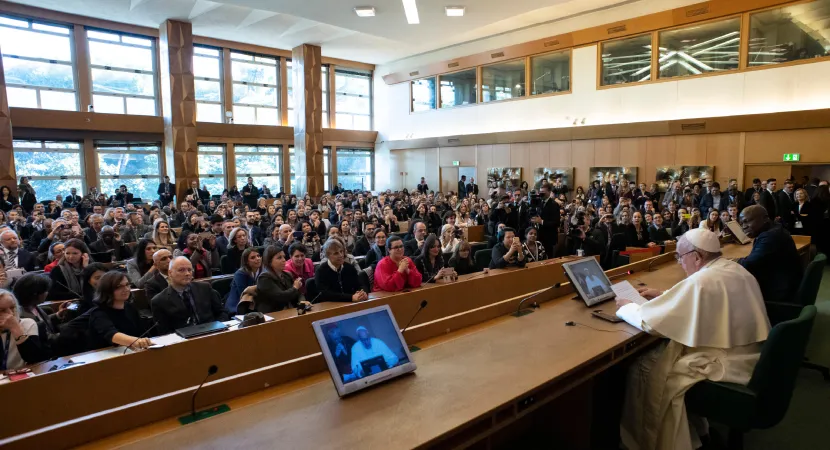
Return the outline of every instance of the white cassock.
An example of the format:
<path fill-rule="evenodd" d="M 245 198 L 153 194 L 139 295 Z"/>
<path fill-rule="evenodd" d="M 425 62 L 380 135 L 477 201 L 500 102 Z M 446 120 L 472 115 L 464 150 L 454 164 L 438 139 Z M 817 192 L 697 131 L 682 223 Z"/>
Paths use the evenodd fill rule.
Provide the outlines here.
<path fill-rule="evenodd" d="M 373 337 L 369 339 L 371 344 L 367 349 L 360 339 L 353 345 L 351 355 L 351 366 L 354 373 L 364 376 L 361 364 L 361 362 L 378 356 L 382 356 L 388 368 L 394 367 L 397 363 L 399 358 L 389 348 L 382 340 Z"/>
<path fill-rule="evenodd" d="M 766 340 L 770 330 L 770 325 L 759 286 L 755 278 L 739 264 L 723 258 L 718 258 L 656 298 L 641 305 L 633 303 L 624 305 L 616 314 L 630 324 L 649 333 L 668 338 L 668 342 L 641 356 L 629 369 L 621 429 L 622 443 L 630 450 L 690 450 L 701 446 L 697 433 L 690 428 L 684 401 L 685 392 L 697 382 L 707 380 L 747 385 L 760 355 L 761 343 Z"/>

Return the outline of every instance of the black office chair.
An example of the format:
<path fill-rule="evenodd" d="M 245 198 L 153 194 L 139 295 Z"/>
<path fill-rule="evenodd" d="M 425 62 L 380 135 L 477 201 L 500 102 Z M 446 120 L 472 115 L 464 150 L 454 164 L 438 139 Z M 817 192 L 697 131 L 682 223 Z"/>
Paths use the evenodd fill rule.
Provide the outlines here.
<path fill-rule="evenodd" d="M 485 242 L 473 243 L 470 244 L 471 249 L 470 250 L 472 255 L 475 255 L 476 252 L 480 250 L 484 250 L 488 248 L 488 245 L 486 240 Z"/>
<path fill-rule="evenodd" d="M 211 285 L 212 289 L 218 292 L 223 299 L 228 295 L 230 291 L 233 278 L 228 277 L 211 281 Z"/>
<path fill-rule="evenodd" d="M 478 270 L 481 271 L 489 267 L 490 262 L 492 258 L 492 250 L 489 249 L 479 250 L 480 251 L 475 252 L 474 257 L 475 264 Z"/>
<path fill-rule="evenodd" d="M 220 267 L 223 274 L 229 275 L 235 273 L 236 269 L 234 269 L 232 265 L 232 261 L 225 255 L 220 257 Z"/>
<path fill-rule="evenodd" d="M 368 274 L 364 271 L 360 271 L 358 274 L 358 278 L 362 289 L 368 294 L 372 292 L 372 288 L 371 281 Z"/>
<path fill-rule="evenodd" d="M 308 278 L 305 283 L 306 292 L 305 297 L 307 301 L 312 302 L 318 299 L 319 291 L 316 282 L 315 278 Z"/>
<path fill-rule="evenodd" d="M 807 266 L 798 290 L 795 295 L 793 302 L 765 302 L 769 319 L 773 325 L 783 321 L 795 319 L 800 314 L 801 310 L 804 306 L 815 304 L 817 297 L 827 259 L 823 253 L 819 253 Z"/>
<path fill-rule="evenodd" d="M 805 353 L 817 310 L 815 306 L 809 305 L 803 308 L 798 318 L 780 323 L 774 326 L 763 345 L 760 357 L 747 386 L 709 381 L 703 381 L 693 386 L 685 395 L 686 409 L 712 421 L 729 427 L 728 447 L 732 450 L 739 450 L 743 448 L 743 434 L 753 429 L 765 429 L 773 427 L 782 420 L 788 408 L 793 392 L 798 372 Z"/>

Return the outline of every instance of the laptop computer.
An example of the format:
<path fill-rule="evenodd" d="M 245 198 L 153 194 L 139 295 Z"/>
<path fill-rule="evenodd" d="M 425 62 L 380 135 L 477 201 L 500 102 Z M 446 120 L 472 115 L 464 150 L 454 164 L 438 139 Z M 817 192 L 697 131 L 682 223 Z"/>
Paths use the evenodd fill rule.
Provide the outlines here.
<path fill-rule="evenodd" d="M 743 245 L 753 242 L 748 237 L 743 231 L 739 223 L 733 220 L 726 224 L 732 234 L 738 242 Z"/>
<path fill-rule="evenodd" d="M 176 329 L 175 331 L 178 335 L 185 339 L 206 335 L 227 330 L 229 326 L 219 321 L 215 321 Z"/>

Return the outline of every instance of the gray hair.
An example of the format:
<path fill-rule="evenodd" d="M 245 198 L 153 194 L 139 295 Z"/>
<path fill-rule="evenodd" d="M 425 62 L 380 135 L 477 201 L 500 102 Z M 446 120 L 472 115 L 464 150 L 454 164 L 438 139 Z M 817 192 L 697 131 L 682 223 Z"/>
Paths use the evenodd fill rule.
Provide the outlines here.
<path fill-rule="evenodd" d="M 192 266 L 192 265 L 189 259 L 185 256 L 179 256 L 171 259 L 168 269 L 168 270 L 172 272 L 174 264 L 178 261 L 182 260 L 185 261 Z"/>
<path fill-rule="evenodd" d="M 328 256 L 330 252 L 339 251 L 345 251 L 345 246 L 342 241 L 334 237 L 330 238 L 323 244 L 322 251 L 324 255 Z"/>
<path fill-rule="evenodd" d="M 20 321 L 20 313 L 21 307 L 15 295 L 9 290 L 0 288 L 0 298 L 8 296 L 10 297 L 14 304 L 15 318 L 16 316 L 17 321 Z"/>

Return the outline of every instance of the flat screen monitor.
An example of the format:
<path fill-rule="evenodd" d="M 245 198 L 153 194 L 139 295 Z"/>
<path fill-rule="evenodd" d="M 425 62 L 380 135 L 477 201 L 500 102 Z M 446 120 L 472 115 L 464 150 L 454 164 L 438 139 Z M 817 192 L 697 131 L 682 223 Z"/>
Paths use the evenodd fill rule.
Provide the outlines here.
<path fill-rule="evenodd" d="M 312 326 L 339 396 L 344 396 L 415 370 L 416 366 L 388 305 L 378 307 L 313 322 Z"/>
<path fill-rule="evenodd" d="M 597 260 L 593 257 L 587 257 L 577 261 L 563 264 L 563 269 L 574 287 L 579 296 L 589 307 L 608 300 L 615 298 L 611 283 L 599 264 Z"/>

